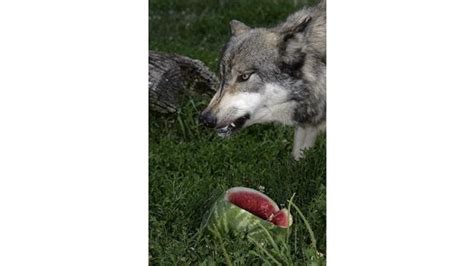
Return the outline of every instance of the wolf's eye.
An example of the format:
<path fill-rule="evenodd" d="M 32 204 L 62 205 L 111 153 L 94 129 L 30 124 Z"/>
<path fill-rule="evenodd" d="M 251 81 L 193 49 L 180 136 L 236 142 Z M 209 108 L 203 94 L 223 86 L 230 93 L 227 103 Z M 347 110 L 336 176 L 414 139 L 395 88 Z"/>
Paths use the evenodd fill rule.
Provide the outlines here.
<path fill-rule="evenodd" d="M 245 74 L 241 74 L 238 78 L 239 83 L 240 82 L 248 80 L 253 73 L 243 73 Z"/>

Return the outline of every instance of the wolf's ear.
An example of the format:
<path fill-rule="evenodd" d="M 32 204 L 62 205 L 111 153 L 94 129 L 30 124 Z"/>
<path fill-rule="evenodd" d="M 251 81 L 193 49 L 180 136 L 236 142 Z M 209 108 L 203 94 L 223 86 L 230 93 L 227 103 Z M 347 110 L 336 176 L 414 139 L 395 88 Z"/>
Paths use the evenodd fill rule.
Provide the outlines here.
<path fill-rule="evenodd" d="M 241 22 L 236 20 L 232 20 L 231 22 L 230 20 L 230 26 L 232 35 L 237 36 L 251 29 L 250 28 L 250 27 Z"/>
<path fill-rule="evenodd" d="M 308 15 L 309 16 L 297 17 L 293 17 L 281 25 L 280 32 L 284 37 L 284 39 L 287 39 L 292 37 L 296 34 L 301 32 L 304 31 L 312 19 L 312 17 Z"/>
<path fill-rule="evenodd" d="M 305 55 L 303 51 L 304 42 L 302 42 L 302 36 L 301 32 L 305 30 L 312 18 L 308 15 L 309 16 L 292 16 L 276 30 L 280 35 L 280 41 L 278 45 L 281 56 L 281 61 L 279 66 L 282 71 L 287 73 L 293 76 L 298 74 L 300 69 L 304 65 Z"/>

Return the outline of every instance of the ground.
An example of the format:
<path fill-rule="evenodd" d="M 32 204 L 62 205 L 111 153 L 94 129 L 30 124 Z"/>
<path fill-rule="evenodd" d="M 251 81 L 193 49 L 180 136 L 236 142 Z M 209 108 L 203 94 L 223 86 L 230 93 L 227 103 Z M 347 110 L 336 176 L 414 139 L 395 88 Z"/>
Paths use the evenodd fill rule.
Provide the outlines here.
<path fill-rule="evenodd" d="M 229 263 L 242 265 L 253 264 L 275 264 L 318 265 L 325 264 L 325 259 L 318 254 L 326 252 L 326 142 L 324 134 L 319 137 L 315 148 L 307 152 L 304 160 L 296 163 L 291 157 L 293 128 L 274 125 L 257 125 L 245 129 L 229 139 L 219 139 L 214 132 L 199 125 L 197 121 L 199 112 L 205 107 L 210 98 L 206 95 L 190 95 L 185 99 L 181 110 L 176 114 L 165 115 L 149 112 L 149 256 L 151 265 L 177 265 L 196 264 L 209 265 Z M 216 72 L 220 50 L 230 34 L 228 23 L 231 19 L 238 19 L 251 26 L 271 26 L 284 19 L 287 15 L 313 1 L 295 0 L 226 1 L 222 0 L 150 0 L 149 31 L 149 50 L 177 53 L 201 60 Z M 294 203 L 301 210 L 303 218 L 293 209 L 295 220 L 290 236 L 286 241 L 261 247 L 240 238 L 224 237 L 220 242 L 199 230 L 203 215 L 217 197 L 232 186 L 243 186 L 262 190 L 279 204 L 288 206 L 288 200 L 294 195 Z M 309 225 L 305 225 L 303 217 L 307 220 Z"/>

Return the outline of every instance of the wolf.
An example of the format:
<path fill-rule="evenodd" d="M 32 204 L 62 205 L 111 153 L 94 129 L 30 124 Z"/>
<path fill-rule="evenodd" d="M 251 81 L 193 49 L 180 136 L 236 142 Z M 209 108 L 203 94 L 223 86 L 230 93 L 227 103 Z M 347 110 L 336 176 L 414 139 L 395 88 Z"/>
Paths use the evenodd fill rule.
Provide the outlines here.
<path fill-rule="evenodd" d="M 326 2 L 324 0 L 315 6 L 304 8 L 291 15 L 283 22 L 273 28 L 252 28 L 239 21 L 235 20 L 230 21 L 231 37 L 222 50 L 219 66 L 220 81 L 217 91 L 206 108 L 201 113 L 199 119 L 201 123 L 208 127 L 215 128 L 219 136 L 227 137 L 243 128 L 254 124 L 275 122 L 285 125 L 295 126 L 294 142 L 292 152 L 293 159 L 300 160 L 304 155 L 303 151 L 313 147 L 317 136 L 320 131 L 325 130 L 326 120 Z"/>

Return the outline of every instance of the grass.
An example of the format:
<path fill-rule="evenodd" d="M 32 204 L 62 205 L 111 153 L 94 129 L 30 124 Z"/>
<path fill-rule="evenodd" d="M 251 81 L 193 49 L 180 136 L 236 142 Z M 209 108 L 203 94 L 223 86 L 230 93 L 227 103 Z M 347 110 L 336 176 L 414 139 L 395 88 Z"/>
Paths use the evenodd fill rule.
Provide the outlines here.
<path fill-rule="evenodd" d="M 245 265 L 249 264 L 318 265 L 325 263 L 318 254 L 326 252 L 326 145 L 325 136 L 319 137 L 315 148 L 307 152 L 305 160 L 296 163 L 290 156 L 293 137 L 293 128 L 271 125 L 257 125 L 245 129 L 229 139 L 219 139 L 213 131 L 204 128 L 197 123 L 197 116 L 210 99 L 204 94 L 185 97 L 181 108 L 177 114 L 164 115 L 151 112 L 149 118 L 149 251 L 150 265 L 211 265 L 230 264 Z M 313 1 L 264 0 L 258 1 L 190 0 L 184 1 L 150 0 L 149 39 L 150 50 L 155 50 L 176 53 L 199 59 L 215 70 L 220 50 L 229 35 L 228 22 L 232 19 L 238 19 L 252 26 L 266 26 L 273 25 L 284 19 L 286 15 Z M 284 240 L 275 240 L 274 245 L 260 246 L 250 240 L 224 236 L 217 240 L 200 231 L 200 225 L 204 214 L 216 198 L 232 186 L 244 186 L 262 190 L 278 203 L 288 207 L 288 200 L 294 195 L 293 201 L 298 210 L 292 206 L 292 213 L 295 219 L 290 236 Z"/>

